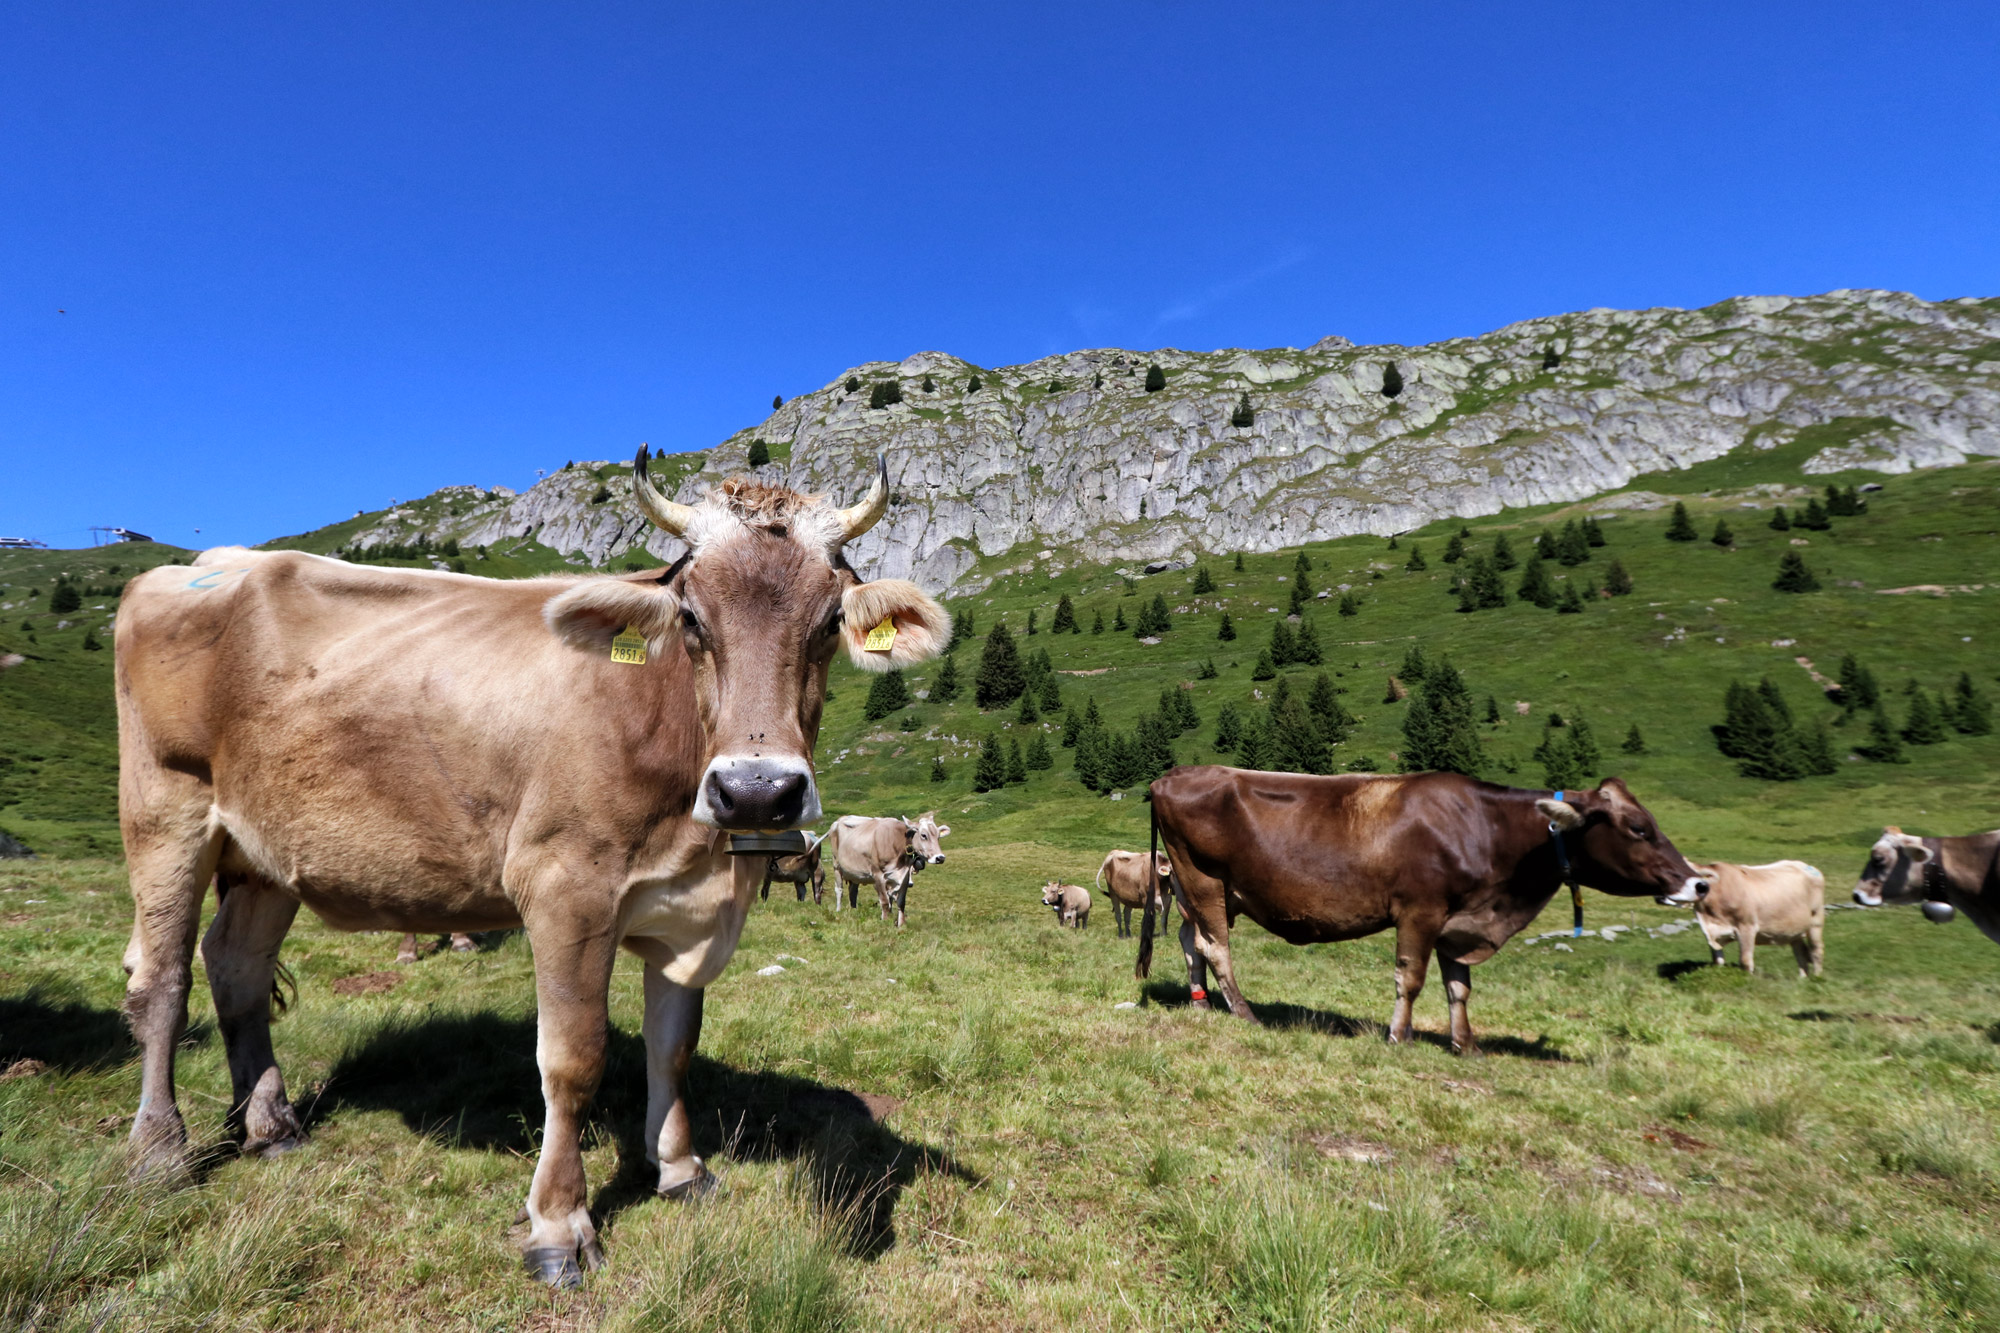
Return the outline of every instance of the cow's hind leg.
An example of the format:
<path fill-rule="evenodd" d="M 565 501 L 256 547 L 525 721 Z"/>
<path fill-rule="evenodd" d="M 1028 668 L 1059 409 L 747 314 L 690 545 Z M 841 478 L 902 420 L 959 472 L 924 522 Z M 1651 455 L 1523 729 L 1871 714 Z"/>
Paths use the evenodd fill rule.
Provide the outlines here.
<path fill-rule="evenodd" d="M 1808 949 L 1806 962 L 1813 978 L 1823 975 L 1824 948 L 1822 924 L 1814 924 L 1808 931 Z"/>
<path fill-rule="evenodd" d="M 125 772 L 121 781 L 121 810 L 135 923 L 122 963 L 128 976 L 124 1010 L 141 1051 L 141 1094 L 129 1138 L 135 1175 L 180 1168 L 186 1141 L 185 1125 L 177 1105 L 174 1083 L 175 1051 L 186 1027 L 188 994 L 202 898 L 215 870 L 223 836 L 209 829 L 207 788 L 177 774 Z"/>
<path fill-rule="evenodd" d="M 1754 927 L 1739 929 L 1737 936 L 1741 966 L 1746 973 L 1754 975 L 1754 961 L 1757 932 Z"/>
<path fill-rule="evenodd" d="M 1259 1022 L 1237 986 L 1233 973 L 1233 962 L 1228 943 L 1228 928 L 1220 904 L 1221 893 L 1217 892 L 1217 908 L 1211 921 L 1206 913 L 1198 918 L 1185 912 L 1182 936 L 1185 949 L 1189 943 L 1212 970 L 1232 1013 L 1254 1025 Z"/>
<path fill-rule="evenodd" d="M 1457 1053 L 1470 1056 L 1480 1054 L 1469 1021 L 1468 1005 L 1470 990 L 1470 968 L 1469 964 L 1439 956 L 1438 960 L 1446 981 L 1452 1046 Z"/>
<path fill-rule="evenodd" d="M 1397 997 L 1387 1037 L 1390 1042 L 1405 1043 L 1412 1039 L 1414 1003 L 1425 985 L 1430 957 L 1438 931 L 1417 923 L 1398 923 L 1395 980 Z"/>
<path fill-rule="evenodd" d="M 200 945 L 232 1079 L 231 1129 L 242 1132 L 244 1154 L 273 1156 L 303 1144 L 306 1135 L 287 1098 L 283 1078 L 273 1052 L 270 1031 L 273 1009 L 284 1003 L 275 988 L 281 944 L 297 913 L 298 902 L 257 876 L 224 874 L 217 882 L 221 903 Z"/>
<path fill-rule="evenodd" d="M 417 938 L 414 933 L 406 933 L 401 942 L 394 962 L 399 965 L 413 964 L 418 961 L 419 957 Z"/>
<path fill-rule="evenodd" d="M 658 1169 L 657 1193 L 676 1200 L 704 1192 L 713 1185 L 713 1178 L 695 1152 L 684 1090 L 686 1075 L 701 1034 L 704 990 L 670 982 L 651 957 L 645 967 L 645 997 L 644 1034 L 647 1055 L 648 1093 L 646 1128 L 647 1154 Z"/>
<path fill-rule="evenodd" d="M 1192 921 L 1184 917 L 1180 933 L 1180 941 L 1186 963 L 1191 1007 L 1206 1009 L 1210 1007 L 1206 994 L 1207 966 L 1206 959 L 1198 948 L 1195 928 Z"/>

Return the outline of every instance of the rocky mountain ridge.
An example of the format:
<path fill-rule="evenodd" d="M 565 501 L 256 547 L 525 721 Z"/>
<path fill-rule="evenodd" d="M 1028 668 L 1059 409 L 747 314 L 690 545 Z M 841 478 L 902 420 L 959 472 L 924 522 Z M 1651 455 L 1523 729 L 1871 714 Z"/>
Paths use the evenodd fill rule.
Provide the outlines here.
<path fill-rule="evenodd" d="M 1929 302 L 1895 291 L 1838 291 L 1812 297 L 1741 297 L 1698 310 L 1593 310 L 1521 322 L 1487 334 L 1415 347 L 1365 346 L 1332 336 L 1304 349 L 1086 350 L 990 369 L 938 351 L 855 366 L 702 454 L 673 455 L 655 464 L 658 482 L 685 502 L 761 455 L 760 477 L 849 501 L 866 483 L 875 454 L 887 455 L 895 494 L 889 516 L 852 549 L 858 568 L 963 593 L 983 585 L 978 562 L 1030 545 L 1061 561 L 1179 563 L 1202 553 L 1269 549 L 1363 532 L 1389 534 L 1444 517 L 1488 515 L 1506 507 L 1577 501 L 1741 449 L 1791 448 L 1808 474 L 1861 469 L 1894 473 L 2000 454 L 2000 298 Z M 629 464 L 569 464 L 522 494 L 455 487 L 382 516 L 353 539 L 364 547 L 429 537 L 479 545 L 529 538 L 597 566 L 646 550 L 666 560 L 681 548 L 639 519 L 629 501 Z"/>

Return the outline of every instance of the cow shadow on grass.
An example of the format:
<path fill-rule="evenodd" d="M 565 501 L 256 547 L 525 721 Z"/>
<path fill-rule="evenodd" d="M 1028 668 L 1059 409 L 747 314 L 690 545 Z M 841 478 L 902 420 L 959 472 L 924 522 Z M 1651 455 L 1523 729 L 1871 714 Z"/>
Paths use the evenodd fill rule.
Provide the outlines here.
<path fill-rule="evenodd" d="M 124 1018 L 118 1010 L 90 1005 L 37 987 L 22 994 L 0 998 L 0 1066 L 31 1059 L 64 1073 L 91 1073 L 108 1071 L 131 1060 L 137 1053 Z"/>
<path fill-rule="evenodd" d="M 1265 1027 L 1277 1030 L 1309 1030 L 1337 1037 L 1385 1039 L 1386 1023 L 1334 1011 L 1293 1004 L 1249 1001 L 1251 1012 Z M 1508 1035 L 1480 1036 L 1475 1032 L 1482 1052 L 1547 1062 L 1570 1063 L 1572 1058 L 1550 1043 L 1545 1034 L 1529 1042 Z M 1169 1008 L 1187 1007 L 1192 997 L 1184 984 L 1150 980 L 1142 989 L 1142 1003 Z M 1447 1050 L 1452 1049 L 1448 1034 L 1419 1029 L 1414 1034 L 1415 1041 Z M 1228 1016 L 1227 1006 L 1217 991 L 1211 994 L 1211 1002 L 1219 1016 Z"/>
<path fill-rule="evenodd" d="M 894 1246 L 894 1206 L 901 1192 L 923 1174 L 944 1174 L 976 1185 L 982 1178 L 937 1149 L 905 1139 L 880 1122 L 899 1104 L 784 1074 L 738 1068 L 698 1055 L 691 1062 L 686 1085 L 697 1154 L 711 1161 L 794 1161 L 821 1210 L 835 1221 L 851 1255 L 872 1259 Z M 343 1056 L 311 1103 L 307 1128 L 343 1108 L 396 1112 L 411 1130 L 444 1145 L 532 1155 L 538 1150 L 543 1111 L 533 1018 L 479 1013 L 424 1016 L 389 1022 Z M 597 1190 L 591 1213 L 605 1225 L 627 1208 L 653 1198 L 658 1172 L 645 1156 L 646 1062 L 642 1038 L 614 1028 L 609 1035 L 605 1075 L 592 1104 L 585 1137 L 613 1140 L 618 1150 L 618 1168 Z"/>

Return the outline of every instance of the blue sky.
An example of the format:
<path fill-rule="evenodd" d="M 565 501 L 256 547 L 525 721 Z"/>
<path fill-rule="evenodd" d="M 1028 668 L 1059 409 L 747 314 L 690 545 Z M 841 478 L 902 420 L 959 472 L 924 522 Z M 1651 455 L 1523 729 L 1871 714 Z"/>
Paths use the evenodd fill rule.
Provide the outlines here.
<path fill-rule="evenodd" d="M 0 5 L 0 533 L 82 545 L 92 524 L 122 524 L 188 545 L 266 540 L 455 482 L 523 486 L 566 459 L 704 447 L 854 363 L 937 347 L 991 366 L 1081 346 L 1302 346 L 1326 334 L 1413 344 L 1586 306 L 1701 305 L 1734 294 L 1887 286 L 1934 298 L 2000 294 L 2000 5 L 1897 4 L 1298 5 L 1153 3 L 980 6 L 398 4 Z"/>

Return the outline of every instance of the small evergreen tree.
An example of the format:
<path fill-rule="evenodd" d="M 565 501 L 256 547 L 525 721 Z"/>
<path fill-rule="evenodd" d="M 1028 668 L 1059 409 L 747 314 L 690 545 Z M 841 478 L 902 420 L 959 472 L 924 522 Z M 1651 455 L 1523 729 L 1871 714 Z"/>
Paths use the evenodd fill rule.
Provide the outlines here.
<path fill-rule="evenodd" d="M 1156 593 L 1155 597 L 1146 610 L 1147 622 L 1150 627 L 1149 632 L 1156 635 L 1166 633 L 1172 626 L 1169 609 L 1162 593 Z"/>
<path fill-rule="evenodd" d="M 774 395 L 772 402 L 772 409 L 775 411 L 783 407 L 784 400 L 782 395 Z"/>
<path fill-rule="evenodd" d="M 1272 654 L 1268 648 L 1261 651 L 1253 668 L 1252 677 L 1253 681 L 1260 681 L 1272 679 L 1277 675 Z"/>
<path fill-rule="evenodd" d="M 1569 731 L 1552 720 L 1546 727 L 1540 743 L 1530 757 L 1542 764 L 1544 772 L 1544 784 L 1552 790 L 1588 787 L 1588 772 L 1572 743 Z"/>
<path fill-rule="evenodd" d="M 1949 707 L 1952 724 L 1961 734 L 1980 736 L 1990 734 L 1992 730 L 1991 706 L 1985 696 L 1974 684 L 1969 674 L 1962 672 L 1958 680 L 1954 697 Z"/>
<path fill-rule="evenodd" d="M 1430 669 L 1430 664 L 1420 644 L 1412 644 L 1406 653 L 1399 669 L 1400 678 L 1413 686 L 1427 675 Z"/>
<path fill-rule="evenodd" d="M 858 392 L 861 387 L 861 383 L 860 378 L 851 376 L 845 383 L 845 388 L 846 392 L 851 393 Z"/>
<path fill-rule="evenodd" d="M 1868 743 L 1864 746 L 1855 747 L 1855 753 L 1872 762 L 1894 764 L 1901 764 L 1909 762 L 1900 736 L 1890 720 L 1884 703 L 1878 698 L 1871 712 Z"/>
<path fill-rule="evenodd" d="M 1393 534 L 1389 538 L 1387 544 L 1387 549 L 1393 551 L 1399 549 L 1399 541 L 1397 536 Z"/>
<path fill-rule="evenodd" d="M 1621 744 L 1621 748 L 1626 754 L 1639 755 L 1646 753 L 1646 744 L 1637 722 L 1630 724 L 1627 735 Z"/>
<path fill-rule="evenodd" d="M 1502 721 L 1502 717 L 1496 698 L 1490 694 L 1486 698 L 1485 717 L 1486 724 L 1495 725 Z"/>
<path fill-rule="evenodd" d="M 1581 524 L 1573 519 L 1565 524 L 1556 542 L 1556 560 L 1566 567 L 1580 566 L 1590 560 L 1590 544 Z"/>
<path fill-rule="evenodd" d="M 1602 755 L 1587 720 L 1579 714 L 1569 724 L 1569 745 L 1586 782 L 1598 776 L 1602 767 Z"/>
<path fill-rule="evenodd" d="M 1253 713 L 1244 723 L 1237 748 L 1236 766 L 1246 769 L 1261 771 L 1267 769 L 1269 749 L 1269 730 L 1261 714 Z"/>
<path fill-rule="evenodd" d="M 50 613 L 65 614 L 77 611 L 81 605 L 81 595 L 78 587 L 65 579 L 59 579 L 52 591 L 48 607 Z"/>
<path fill-rule="evenodd" d="M 1806 530 L 1821 531 L 1830 529 L 1831 525 L 1829 517 L 1817 498 L 1808 499 L 1806 507 L 1802 514 L 1794 520 L 1795 526 Z"/>
<path fill-rule="evenodd" d="M 1245 569 L 1244 557 L 1243 552 L 1239 551 L 1235 553 L 1233 566 L 1234 572 L 1242 573 Z"/>
<path fill-rule="evenodd" d="M 1936 745 L 1946 739 L 1946 731 L 1938 708 L 1929 692 L 1918 689 L 1912 694 L 1907 720 L 1902 732 L 1903 739 L 1912 746 Z"/>
<path fill-rule="evenodd" d="M 1038 624 L 1038 614 L 1036 609 L 1030 607 L 1025 632 L 1026 636 L 1034 636 L 1039 633 Z"/>
<path fill-rule="evenodd" d="M 1531 555 L 1525 564 L 1517 595 L 1521 600 L 1545 609 L 1555 608 L 1559 601 L 1559 594 L 1539 553 Z"/>
<path fill-rule="evenodd" d="M 877 721 L 907 706 L 911 702 L 902 670 L 893 669 L 874 676 L 864 705 L 864 715 L 868 721 Z"/>
<path fill-rule="evenodd" d="M 1384 365 L 1382 391 L 1383 396 L 1392 399 L 1397 398 L 1404 389 L 1404 379 L 1397 365 L 1392 362 Z"/>
<path fill-rule="evenodd" d="M 1061 745 L 1065 748 L 1074 748 L 1077 744 L 1083 728 L 1083 714 L 1073 705 L 1066 711 L 1061 736 Z"/>
<path fill-rule="evenodd" d="M 1024 760 L 1025 767 L 1029 772 L 1053 769 L 1054 761 L 1044 735 L 1039 731 L 1032 735 L 1025 751 Z"/>
<path fill-rule="evenodd" d="M 923 392 L 927 394 L 934 394 L 936 391 L 936 386 L 932 377 L 927 373 L 924 377 L 921 387 Z"/>
<path fill-rule="evenodd" d="M 1148 394 L 1162 390 L 1166 387 L 1166 379 L 1164 371 L 1156 362 L 1149 366 L 1144 379 L 1144 389 Z"/>
<path fill-rule="evenodd" d="M 1633 589 L 1632 579 L 1620 561 L 1614 559 L 1607 571 L 1605 583 L 1605 590 L 1615 597 L 1629 595 Z"/>
<path fill-rule="evenodd" d="M 1698 536 L 1684 502 L 1676 502 L 1666 533 L 1667 540 L 1679 542 L 1689 542 L 1697 540 Z"/>
<path fill-rule="evenodd" d="M 1237 636 L 1230 613 L 1225 610 L 1221 616 L 1217 636 L 1219 641 L 1233 641 Z"/>
<path fill-rule="evenodd" d="M 1530 559 L 1539 558 L 1546 560 L 1553 560 L 1557 558 L 1558 548 L 1554 537 L 1545 526 L 1539 532 L 1533 543 Z"/>
<path fill-rule="evenodd" d="M 1042 718 L 1036 689 L 1028 688 L 1021 693 L 1017 716 L 1017 721 L 1024 726 L 1038 724 Z"/>
<path fill-rule="evenodd" d="M 1242 716 L 1234 703 L 1224 703 L 1218 712 L 1214 747 L 1218 752 L 1227 753 L 1236 749 L 1242 738 Z"/>
<path fill-rule="evenodd" d="M 943 783 L 948 781 L 949 774 L 942 762 L 941 755 L 934 755 L 932 764 L 929 773 L 929 782 L 934 783 Z"/>
<path fill-rule="evenodd" d="M 1772 530 L 1781 531 L 1789 531 L 1792 525 L 1784 506 L 1779 504 L 1774 510 L 1768 525 Z"/>
<path fill-rule="evenodd" d="M 961 690 L 956 668 L 955 657 L 946 656 L 943 665 L 931 686 L 928 697 L 933 703 L 947 704 L 955 700 Z"/>
<path fill-rule="evenodd" d="M 1215 679 L 1219 677 L 1219 672 L 1212 657 L 1204 660 L 1197 672 L 1197 679 Z"/>
<path fill-rule="evenodd" d="M 1025 783 L 1027 775 L 1023 752 L 1017 737 L 1009 737 L 1007 747 L 1006 770 L 1005 781 L 1009 784 Z"/>
<path fill-rule="evenodd" d="M 1248 428 L 1254 425 L 1255 413 L 1250 403 L 1248 392 L 1243 392 L 1240 397 L 1239 402 L 1230 419 L 1230 425 L 1235 428 Z"/>
<path fill-rule="evenodd" d="M 1838 696 L 1845 717 L 1863 710 L 1872 710 L 1880 700 L 1880 688 L 1871 671 L 1860 663 L 1852 652 L 1844 655 L 1839 667 Z"/>
<path fill-rule="evenodd" d="M 1789 593 L 1807 593 L 1819 590 L 1821 585 L 1798 551 L 1787 551 L 1781 558 L 1777 575 L 1771 586 L 1777 591 Z"/>
<path fill-rule="evenodd" d="M 1449 537 L 1441 559 L 1447 564 L 1454 564 L 1463 559 L 1466 554 L 1464 540 L 1461 534 L 1455 533 Z"/>
<path fill-rule="evenodd" d="M 1077 628 L 1074 606 L 1068 593 L 1062 593 L 1059 598 L 1051 627 L 1051 633 L 1075 632 Z"/>
<path fill-rule="evenodd" d="M 1501 572 L 1509 571 L 1517 566 L 1518 560 L 1512 550 L 1505 533 L 1496 534 L 1491 563 L 1494 569 Z"/>
<path fill-rule="evenodd" d="M 1541 359 L 1541 369 L 1545 372 L 1555 370 L 1561 364 L 1561 356 L 1551 344 L 1545 349 Z"/>
<path fill-rule="evenodd" d="M 1338 611 L 1340 615 L 1349 617 L 1357 615 L 1360 608 L 1360 603 L 1358 597 L 1350 591 L 1342 594 L 1338 604 Z"/>
<path fill-rule="evenodd" d="M 1347 739 L 1357 721 L 1338 700 L 1338 691 L 1327 674 L 1323 671 L 1317 674 L 1307 698 L 1307 709 L 1319 731 L 1321 741 L 1329 746 L 1338 745 Z"/>
<path fill-rule="evenodd" d="M 749 449 L 747 457 L 747 465 L 753 469 L 760 468 L 770 463 L 771 459 L 768 443 L 761 439 L 754 439 Z M 604 495 L 608 499 L 608 490 Z"/>
<path fill-rule="evenodd" d="M 1268 652 L 1273 664 L 1281 667 L 1293 664 L 1295 660 L 1295 642 L 1289 624 L 1282 619 L 1274 624 Z"/>
<path fill-rule="evenodd" d="M 1570 580 L 1564 584 L 1556 609 L 1559 614 L 1580 614 L 1585 609 L 1574 580 Z"/>
<path fill-rule="evenodd" d="M 1027 686 L 1013 635 L 1003 621 L 996 623 L 987 636 L 975 682 L 975 701 L 983 709 L 1003 706 L 1020 697 Z"/>
<path fill-rule="evenodd" d="M 1497 561 L 1491 563 L 1481 558 L 1475 558 L 1466 580 L 1466 589 L 1476 610 L 1497 609 L 1506 606 L 1507 595 L 1501 578 Z"/>
<path fill-rule="evenodd" d="M 1062 706 L 1061 683 L 1052 669 L 1044 673 L 1038 687 L 1040 708 L 1045 715 L 1057 712 Z"/>
<path fill-rule="evenodd" d="M 968 395 L 980 393 L 983 387 L 983 382 L 980 376 L 974 375 L 968 379 L 967 390 Z"/>
<path fill-rule="evenodd" d="M 1422 572 L 1427 570 L 1427 563 L 1423 555 L 1420 544 L 1413 542 L 1410 555 L 1405 564 L 1406 572 Z"/>
<path fill-rule="evenodd" d="M 1461 676 L 1449 662 L 1442 660 L 1411 682 L 1412 695 L 1403 725 L 1405 744 L 1400 758 L 1404 772 L 1439 770 L 1476 776 L 1484 761 L 1469 696 Z"/>
<path fill-rule="evenodd" d="M 1725 518 L 1718 517 L 1711 540 L 1715 546 L 1726 549 L 1733 546 L 1733 533 L 1727 523 Z"/>
<path fill-rule="evenodd" d="M 1608 544 L 1599 522 L 1593 517 L 1586 516 L 1582 521 L 1582 527 L 1588 548 L 1601 548 Z"/>
<path fill-rule="evenodd" d="M 877 410 L 902 402 L 902 395 L 899 381 L 882 381 L 874 385 L 871 391 L 869 407 Z"/>
<path fill-rule="evenodd" d="M 1115 616 L 1112 628 L 1116 631 L 1123 632 L 1130 629 L 1123 614 L 1122 604 L 1115 608 Z"/>
<path fill-rule="evenodd" d="M 1191 584 L 1191 593 L 1195 595 L 1202 595 L 1212 593 L 1216 590 L 1216 585 L 1205 564 L 1198 566 Z"/>
<path fill-rule="evenodd" d="M 1094 612 L 1094 617 L 1092 627 L 1090 632 L 1095 635 L 1099 635 L 1105 632 L 1105 623 L 1100 609 Z"/>
<path fill-rule="evenodd" d="M 974 792 L 984 792 L 997 789 L 1006 784 L 1007 776 L 1006 758 L 997 731 L 988 733 L 981 743 L 973 780 Z"/>
<path fill-rule="evenodd" d="M 1306 589 L 1294 584 L 1291 588 L 1288 611 L 1289 616 L 1298 616 L 1302 614 L 1308 599 L 1308 594 Z"/>
<path fill-rule="evenodd" d="M 101 651 L 103 647 L 102 643 L 95 637 L 94 627 L 86 630 L 81 643 L 81 648 L 86 651 Z"/>

